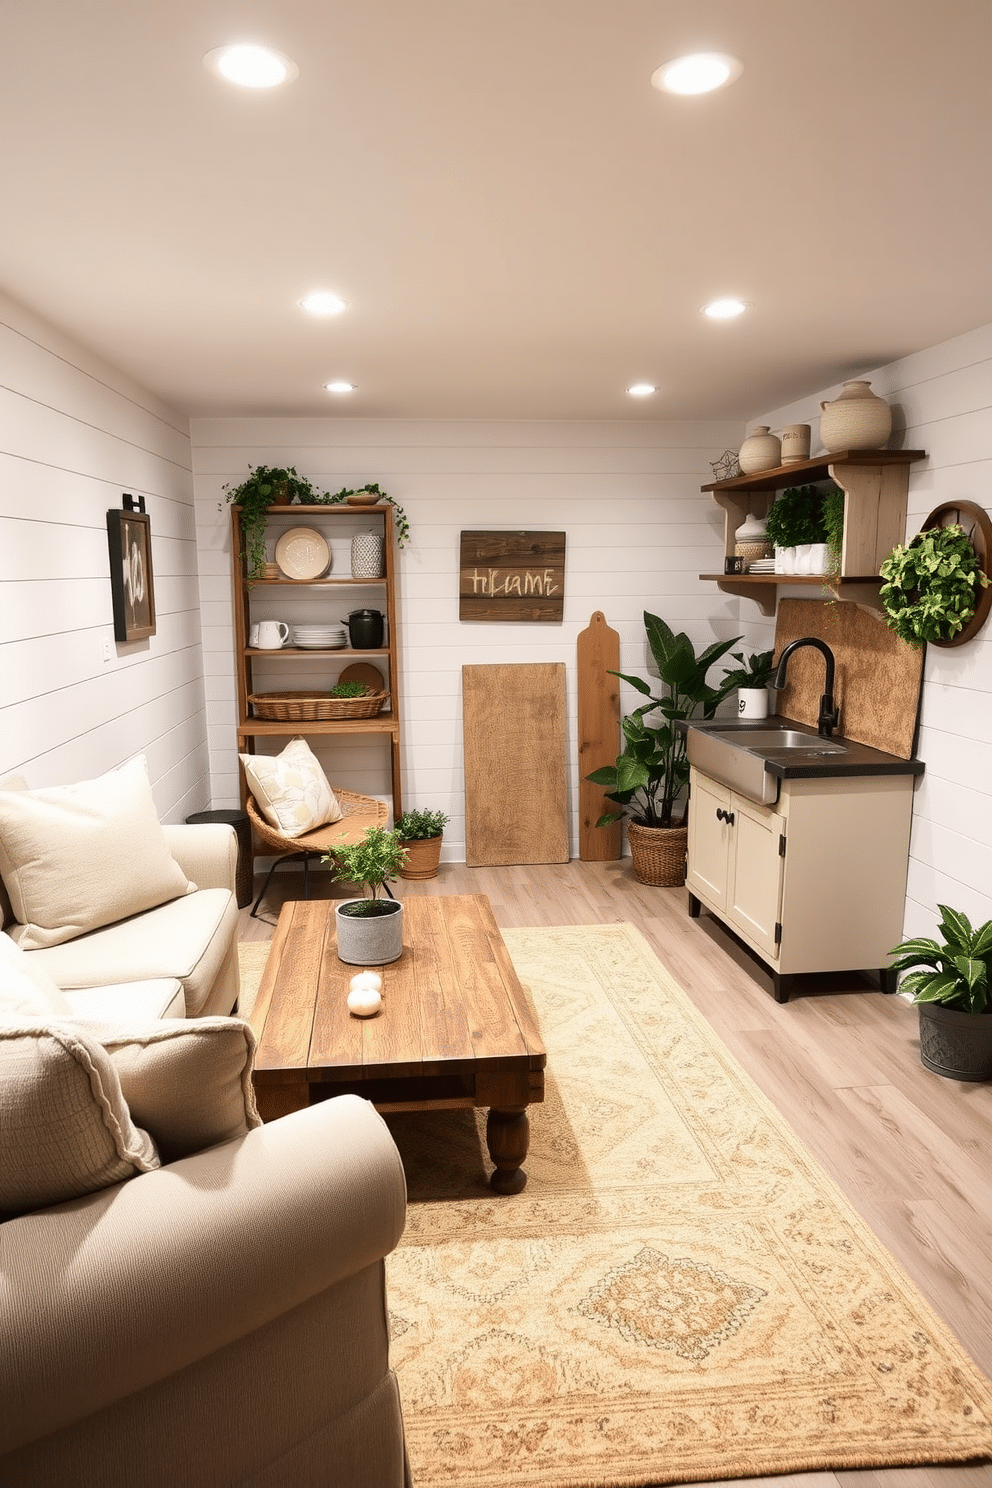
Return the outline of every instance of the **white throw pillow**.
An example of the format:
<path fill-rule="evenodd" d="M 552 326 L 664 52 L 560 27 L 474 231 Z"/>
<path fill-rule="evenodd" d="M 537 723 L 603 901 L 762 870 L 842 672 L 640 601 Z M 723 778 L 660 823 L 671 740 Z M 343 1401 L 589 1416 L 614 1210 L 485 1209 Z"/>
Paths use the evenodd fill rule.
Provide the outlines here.
<path fill-rule="evenodd" d="M 9 932 L 25 950 L 57 945 L 107 924 L 127 918 L 195 890 L 171 854 L 155 808 L 143 755 L 97 779 L 69 786 L 27 791 L 0 789 L 0 870 L 17 922 Z"/>
<path fill-rule="evenodd" d="M 318 761 L 304 739 L 293 739 L 278 756 L 241 754 L 240 758 L 244 766 L 249 788 L 265 817 L 273 827 L 287 837 L 296 838 L 320 826 L 340 820 L 343 813 Z"/>
<path fill-rule="evenodd" d="M 0 1025 L 0 1211 L 14 1215 L 88 1194 L 161 1166 L 152 1139 L 132 1122 L 109 1054 L 94 1040 L 70 1025 L 38 1024 Z"/>
<path fill-rule="evenodd" d="M 0 1022 L 8 1023 L 43 1022 L 73 1017 L 73 1011 L 68 1000 L 52 979 L 38 963 L 38 958 L 23 952 L 8 934 L 0 932 Z"/>

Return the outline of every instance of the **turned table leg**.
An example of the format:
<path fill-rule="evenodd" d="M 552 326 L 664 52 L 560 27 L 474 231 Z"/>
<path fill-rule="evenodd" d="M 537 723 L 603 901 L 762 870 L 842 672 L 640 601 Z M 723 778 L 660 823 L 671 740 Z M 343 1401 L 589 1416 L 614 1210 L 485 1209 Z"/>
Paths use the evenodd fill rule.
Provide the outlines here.
<path fill-rule="evenodd" d="M 530 1127 L 525 1107 L 503 1110 L 489 1109 L 487 1121 L 487 1142 L 491 1159 L 496 1167 L 489 1180 L 492 1188 L 497 1194 L 510 1195 L 518 1193 L 526 1186 L 527 1176 L 521 1166 L 528 1153 Z"/>

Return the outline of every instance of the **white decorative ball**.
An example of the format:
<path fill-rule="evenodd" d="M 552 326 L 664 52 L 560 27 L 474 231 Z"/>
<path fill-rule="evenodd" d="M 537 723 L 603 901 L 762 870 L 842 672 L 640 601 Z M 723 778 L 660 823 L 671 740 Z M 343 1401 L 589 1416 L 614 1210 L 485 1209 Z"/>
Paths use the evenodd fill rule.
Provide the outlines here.
<path fill-rule="evenodd" d="M 350 981 L 350 989 L 355 990 L 361 988 L 369 989 L 381 993 L 382 989 L 382 976 L 375 971 L 367 970 L 359 973 L 352 977 Z"/>
<path fill-rule="evenodd" d="M 352 1014 L 359 1017 L 372 1017 L 380 1010 L 382 1003 L 381 995 L 376 989 L 369 987 L 357 987 L 350 991 L 347 1000 L 347 1006 Z"/>

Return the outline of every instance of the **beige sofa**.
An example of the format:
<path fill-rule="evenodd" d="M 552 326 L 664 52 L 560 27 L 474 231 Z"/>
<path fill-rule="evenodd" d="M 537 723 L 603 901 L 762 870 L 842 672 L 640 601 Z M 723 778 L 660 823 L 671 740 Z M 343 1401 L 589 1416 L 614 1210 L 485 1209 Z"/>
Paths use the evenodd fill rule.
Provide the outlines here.
<path fill-rule="evenodd" d="M 32 958 L 8 940 L 0 948 L 0 1456 L 0 1481 L 23 1488 L 92 1482 L 106 1488 L 221 1488 L 403 1488 L 409 1484 L 397 1383 L 389 1367 L 384 1258 L 401 1237 L 406 1185 L 395 1144 L 371 1104 L 342 1096 L 261 1126 L 251 1092 L 254 1035 L 236 1018 L 169 1019 L 118 1028 L 71 1020 L 55 984 L 46 984 Z"/>
<path fill-rule="evenodd" d="M 236 871 L 237 841 L 232 827 L 214 823 L 161 827 L 155 815 L 143 759 L 97 780 L 61 789 L 28 791 L 21 780 L 0 783 L 0 925 L 66 994 L 79 1016 L 103 1019 L 181 1017 L 231 1013 L 238 998 Z M 127 910 L 144 901 L 134 890 L 134 880 L 161 884 L 144 898 L 159 899 L 137 913 L 117 913 L 115 903 Z M 11 900 L 33 910 L 45 923 L 31 935 L 14 913 Z M 78 903 L 89 892 L 105 901 L 92 929 Z M 50 902 L 49 884 L 56 885 L 70 878 L 63 901 Z M 107 821 L 99 821 L 98 811 L 106 805 Z"/>

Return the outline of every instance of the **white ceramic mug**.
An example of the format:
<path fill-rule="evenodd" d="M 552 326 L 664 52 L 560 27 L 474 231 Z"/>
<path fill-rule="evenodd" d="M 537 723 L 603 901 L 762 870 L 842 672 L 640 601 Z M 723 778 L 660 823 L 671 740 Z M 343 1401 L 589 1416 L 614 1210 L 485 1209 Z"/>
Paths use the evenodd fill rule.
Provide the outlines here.
<path fill-rule="evenodd" d="M 761 719 L 768 716 L 768 693 L 766 688 L 753 689 L 740 688 L 738 692 L 738 716 L 745 718 Z"/>
<path fill-rule="evenodd" d="M 255 645 L 260 649 L 278 649 L 290 639 L 290 628 L 285 622 L 277 621 L 263 621 L 258 624 Z"/>

